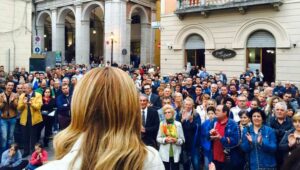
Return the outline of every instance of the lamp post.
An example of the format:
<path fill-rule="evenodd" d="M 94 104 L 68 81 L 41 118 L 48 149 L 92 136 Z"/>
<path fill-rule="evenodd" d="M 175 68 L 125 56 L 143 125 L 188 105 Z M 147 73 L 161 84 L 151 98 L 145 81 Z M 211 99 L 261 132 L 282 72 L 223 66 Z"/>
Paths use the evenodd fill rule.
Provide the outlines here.
<path fill-rule="evenodd" d="M 113 63 L 113 47 L 114 39 L 114 35 L 112 31 L 110 36 L 111 40 L 111 66 Z"/>

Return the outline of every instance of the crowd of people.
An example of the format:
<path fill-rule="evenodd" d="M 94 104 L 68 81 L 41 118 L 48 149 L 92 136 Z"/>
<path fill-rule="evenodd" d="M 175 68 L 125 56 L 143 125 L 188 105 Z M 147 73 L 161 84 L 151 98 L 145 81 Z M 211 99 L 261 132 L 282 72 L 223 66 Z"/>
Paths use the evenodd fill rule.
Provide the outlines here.
<path fill-rule="evenodd" d="M 287 160 L 300 147 L 300 113 L 298 113 L 300 99 L 298 87 L 289 82 L 264 82 L 262 74 L 257 70 L 253 72 L 248 68 L 238 77 L 233 77 L 228 81 L 226 74 L 222 72 L 211 74 L 207 72 L 205 68 L 192 67 L 190 70 L 184 69 L 183 72 L 172 75 L 161 75 L 158 67 L 145 66 L 135 69 L 126 65 L 119 66 L 115 62 L 112 67 L 118 67 L 130 75 L 140 95 L 139 101 L 142 121 L 141 136 L 144 143 L 157 149 L 166 169 L 178 169 L 181 165 L 185 170 L 196 169 L 249 169 L 254 170 L 258 169 L 279 170 L 283 165 L 291 163 Z M 3 66 L 0 66 L 0 76 L 1 150 L 2 156 L 0 168 L 19 167 L 33 169 L 47 162 L 47 154 L 43 147 L 49 147 L 49 142 L 53 134 L 66 128 L 70 125 L 72 116 L 70 108 L 74 89 L 77 84 L 91 68 L 83 65 L 68 65 L 52 68 L 46 68 L 46 72 L 37 72 L 29 73 L 23 68 L 16 67 L 12 72 L 6 73 Z M 33 154 L 30 162 L 21 159 Z M 22 155 L 19 148 L 22 148 Z"/>

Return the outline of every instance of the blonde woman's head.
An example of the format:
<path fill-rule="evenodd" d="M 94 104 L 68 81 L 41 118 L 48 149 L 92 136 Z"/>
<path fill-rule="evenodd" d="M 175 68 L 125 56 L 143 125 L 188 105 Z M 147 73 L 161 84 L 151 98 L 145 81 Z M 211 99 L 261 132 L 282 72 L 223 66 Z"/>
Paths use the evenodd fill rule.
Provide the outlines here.
<path fill-rule="evenodd" d="M 170 105 L 168 104 L 166 105 L 162 108 L 165 118 L 168 119 L 174 118 L 175 111 L 173 107 Z"/>
<path fill-rule="evenodd" d="M 88 72 L 76 86 L 74 91 L 71 106 L 72 119 L 70 126 L 56 136 L 54 143 L 57 158 L 59 159 L 69 152 L 72 146 L 79 136 L 83 136 L 82 146 L 77 157 L 82 156 L 82 162 L 81 169 L 89 170 L 98 169 L 121 169 L 125 168 L 142 169 L 142 163 L 135 163 L 144 160 L 146 151 L 144 144 L 140 141 L 141 118 L 138 95 L 134 83 L 126 73 L 119 69 L 111 67 L 97 68 Z"/>

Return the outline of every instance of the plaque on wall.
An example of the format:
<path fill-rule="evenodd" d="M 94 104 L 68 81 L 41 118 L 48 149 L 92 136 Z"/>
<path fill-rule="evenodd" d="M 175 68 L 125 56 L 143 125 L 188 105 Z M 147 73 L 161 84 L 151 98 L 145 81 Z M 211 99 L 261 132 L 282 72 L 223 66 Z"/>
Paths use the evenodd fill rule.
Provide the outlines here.
<path fill-rule="evenodd" d="M 222 59 L 224 62 L 224 59 L 232 58 L 236 56 L 236 52 L 232 50 L 223 48 L 221 49 L 219 49 L 212 52 L 212 55 L 217 58 Z"/>

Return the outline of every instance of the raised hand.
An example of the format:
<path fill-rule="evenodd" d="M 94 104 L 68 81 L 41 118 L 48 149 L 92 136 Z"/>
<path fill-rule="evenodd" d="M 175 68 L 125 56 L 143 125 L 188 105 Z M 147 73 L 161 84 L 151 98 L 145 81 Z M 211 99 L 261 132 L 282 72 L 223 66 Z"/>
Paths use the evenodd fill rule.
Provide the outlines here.
<path fill-rule="evenodd" d="M 251 143 L 253 142 L 252 137 L 248 132 L 246 135 L 248 141 Z"/>

